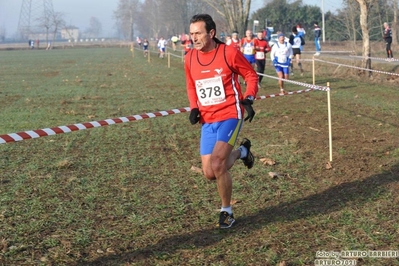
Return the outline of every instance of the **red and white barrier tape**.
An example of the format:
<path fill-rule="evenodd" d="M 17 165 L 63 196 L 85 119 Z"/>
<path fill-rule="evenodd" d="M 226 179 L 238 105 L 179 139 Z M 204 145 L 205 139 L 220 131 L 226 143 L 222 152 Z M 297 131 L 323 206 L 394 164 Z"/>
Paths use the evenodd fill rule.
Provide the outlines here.
<path fill-rule="evenodd" d="M 139 120 L 164 116 L 186 112 L 190 111 L 189 106 L 184 108 L 174 109 L 166 111 L 162 111 L 137 115 L 130 116 L 126 117 L 122 117 L 111 119 L 102 120 L 70 125 L 51 128 L 39 129 L 40 130 L 27 131 L 15 133 L 10 134 L 0 135 L 0 144 L 3 144 L 11 142 L 15 142 L 23 140 L 36 138 L 59 134 L 72 132 L 73 131 L 83 130 L 91 128 L 98 127 L 106 126 L 119 123 L 124 123 Z"/>
<path fill-rule="evenodd" d="M 71 132 L 76 131 L 83 130 L 91 128 L 99 127 L 111 125 L 119 123 L 123 123 L 145 119 L 171 115 L 190 111 L 190 107 L 183 108 L 175 109 L 164 111 L 160 111 L 156 112 L 117 118 L 89 122 L 57 127 L 26 131 L 15 133 L 0 135 L 0 144 L 2 144 L 36 138 Z M 284 81 L 289 82 L 299 85 L 309 87 L 309 89 L 282 93 L 278 94 L 274 94 L 256 97 L 257 100 L 272 98 L 280 96 L 285 96 L 313 91 L 314 90 L 320 90 L 325 91 L 330 90 L 330 88 L 313 85 L 308 84 L 289 80 Z M 263 75 L 268 77 L 275 78 L 274 76 Z"/>
<path fill-rule="evenodd" d="M 317 59 L 313 59 L 316 61 L 322 62 L 335 65 L 347 67 L 357 69 L 368 71 L 379 73 L 390 75 L 399 76 L 399 74 L 397 73 L 388 72 L 384 71 L 370 69 L 359 67 L 349 65 L 338 63 L 331 62 L 323 60 Z"/>
<path fill-rule="evenodd" d="M 349 55 L 350 57 L 364 59 L 379 60 L 390 62 L 399 61 L 399 59 L 393 58 L 387 58 L 373 57 L 369 57 L 359 56 Z"/>
<path fill-rule="evenodd" d="M 309 84 L 292 80 L 282 79 L 284 82 L 290 83 L 304 87 L 310 88 L 310 89 L 314 90 L 329 91 L 330 89 L 329 87 L 325 86 L 321 86 Z M 273 79 L 279 80 L 281 79 L 280 78 L 273 76 L 268 75 L 259 73 L 256 74 Z"/>
<path fill-rule="evenodd" d="M 304 90 L 294 91 L 290 92 L 286 92 L 277 94 L 273 94 L 262 96 L 257 96 L 256 99 L 258 100 L 270 98 L 273 98 L 281 96 L 286 96 L 296 94 L 306 93 L 307 92 L 313 91 L 316 89 L 306 89 Z"/>

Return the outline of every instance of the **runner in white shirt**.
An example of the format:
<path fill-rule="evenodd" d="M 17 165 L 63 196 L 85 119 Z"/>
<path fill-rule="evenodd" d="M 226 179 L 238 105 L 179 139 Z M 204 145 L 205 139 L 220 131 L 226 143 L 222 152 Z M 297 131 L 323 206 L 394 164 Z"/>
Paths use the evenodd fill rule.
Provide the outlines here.
<path fill-rule="evenodd" d="M 159 55 L 160 58 L 164 58 L 165 50 L 167 43 L 167 41 L 163 38 L 165 37 L 161 37 L 158 42 L 158 46 L 160 54 Z"/>
<path fill-rule="evenodd" d="M 293 53 L 291 44 L 285 41 L 285 35 L 281 31 L 278 35 L 278 41 L 272 48 L 270 55 L 271 60 L 275 66 L 276 72 L 279 78 L 280 78 L 278 82 L 280 87 L 280 92 L 283 93 L 285 92 L 284 87 L 284 83 L 282 79 L 289 79 L 289 68 L 291 60 L 293 56 Z"/>
<path fill-rule="evenodd" d="M 293 57 L 295 57 L 297 63 L 299 68 L 300 68 L 301 76 L 303 75 L 303 71 L 302 64 L 300 61 L 301 55 L 301 46 L 304 45 L 304 41 L 302 37 L 299 34 L 295 25 L 292 29 L 292 33 L 289 38 L 289 42 L 292 46 L 293 53 Z M 293 63 L 292 61 L 290 65 L 291 67 L 291 71 L 292 75 L 294 75 L 293 68 Z"/>

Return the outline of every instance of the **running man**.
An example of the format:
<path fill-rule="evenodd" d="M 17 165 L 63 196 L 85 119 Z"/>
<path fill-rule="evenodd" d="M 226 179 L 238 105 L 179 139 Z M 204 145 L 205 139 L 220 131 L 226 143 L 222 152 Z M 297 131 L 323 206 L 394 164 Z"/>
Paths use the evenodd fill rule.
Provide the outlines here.
<path fill-rule="evenodd" d="M 226 45 L 228 45 L 234 47 L 236 50 L 240 51 L 240 40 L 238 38 L 238 32 L 234 31 L 232 34 L 231 39 L 227 41 L 226 40 Z"/>
<path fill-rule="evenodd" d="M 305 30 L 299 22 L 296 27 L 297 29 L 298 35 L 303 38 L 304 43 L 300 48 L 301 52 L 303 50 L 303 46 L 305 44 L 305 38 L 306 32 Z"/>
<path fill-rule="evenodd" d="M 300 68 L 301 76 L 303 76 L 303 72 L 302 63 L 300 62 L 301 56 L 301 47 L 304 43 L 303 39 L 299 34 L 295 25 L 292 29 L 292 33 L 289 38 L 289 42 L 292 46 L 293 56 L 293 58 L 294 56 L 297 63 L 299 68 Z M 291 65 L 290 63 L 292 75 L 294 75 L 293 67 L 293 63 L 291 60 Z"/>
<path fill-rule="evenodd" d="M 160 54 L 159 55 L 160 58 L 164 58 L 165 51 L 167 43 L 167 41 L 163 38 L 165 37 L 161 37 L 159 41 L 158 42 L 158 46 Z"/>
<path fill-rule="evenodd" d="M 189 117 L 190 123 L 194 125 L 199 122 L 201 126 L 200 149 L 203 173 L 208 180 L 216 180 L 217 187 L 221 202 L 221 208 L 217 227 L 223 229 L 231 227 L 235 222 L 231 204 L 232 190 L 232 177 L 228 170 L 233 166 L 236 160 L 241 159 L 248 170 L 254 166 L 254 158 L 250 150 L 251 142 L 245 137 L 237 150 L 233 149 L 244 121 L 251 122 L 255 114 L 252 104 L 257 92 L 258 76 L 241 52 L 225 44 L 216 38 L 216 25 L 211 16 L 207 14 L 197 14 L 190 19 L 190 34 L 195 47 L 185 57 L 186 87 L 191 110 Z M 237 79 L 240 74 L 248 84 L 244 95 Z M 244 119 L 244 109 L 248 116 Z"/>
<path fill-rule="evenodd" d="M 183 46 L 184 51 L 184 55 L 186 55 L 191 49 L 192 51 L 193 46 L 193 42 L 192 41 L 188 35 L 185 35 L 185 38 L 181 41 L 181 45 Z"/>
<path fill-rule="evenodd" d="M 278 36 L 278 42 L 274 45 L 273 45 L 270 56 L 274 66 L 275 66 L 276 72 L 279 78 L 280 93 L 285 93 L 284 86 L 283 78 L 288 80 L 289 78 L 289 68 L 292 56 L 293 56 L 292 48 L 290 43 L 286 42 L 285 41 L 285 36 L 283 33 L 279 33 Z"/>
<path fill-rule="evenodd" d="M 257 32 L 257 40 L 255 48 L 256 52 L 255 56 L 257 72 L 263 74 L 265 70 L 266 62 L 266 53 L 270 52 L 271 50 L 270 46 L 269 45 L 264 36 L 264 32 L 261 30 Z M 258 75 L 259 82 L 258 83 L 258 88 L 260 88 L 262 79 L 263 79 L 263 75 Z"/>
<path fill-rule="evenodd" d="M 247 60 L 254 68 L 255 64 L 255 40 L 253 37 L 252 31 L 251 30 L 247 30 L 246 33 L 246 37 L 241 39 L 241 51 L 244 55 L 244 56 Z"/>
<path fill-rule="evenodd" d="M 148 53 L 149 43 L 147 39 L 144 39 L 143 44 L 143 51 L 144 57 L 147 57 Z"/>

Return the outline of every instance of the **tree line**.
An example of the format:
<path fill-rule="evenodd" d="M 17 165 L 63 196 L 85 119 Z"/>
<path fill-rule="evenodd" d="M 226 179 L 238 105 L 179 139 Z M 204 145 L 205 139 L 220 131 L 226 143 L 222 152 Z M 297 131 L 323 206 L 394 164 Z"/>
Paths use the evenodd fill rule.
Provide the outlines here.
<path fill-rule="evenodd" d="M 217 23 L 218 32 L 230 33 L 236 29 L 242 37 L 247 29 L 252 29 L 254 20 L 259 21 L 259 27 L 271 26 L 275 29 L 289 34 L 292 27 L 299 23 L 306 29 L 308 33 L 312 32 L 314 22 L 318 22 L 322 27 L 322 11 L 320 6 L 303 4 L 302 0 L 293 1 L 285 0 L 265 0 L 262 7 L 250 14 L 251 0 L 143 0 L 119 0 L 118 8 L 114 11 L 114 15 L 119 33 L 122 38 L 133 41 L 135 36 L 139 35 L 147 38 L 164 36 L 166 38 L 177 34 L 188 33 L 189 21 L 192 15 L 199 13 L 209 13 Z M 325 36 L 327 41 L 359 40 L 363 38 L 360 22 L 360 4 L 358 0 L 344 0 L 342 7 L 333 12 L 329 11 L 324 14 L 324 22 Z M 371 41 L 379 41 L 382 37 L 382 22 L 387 22 L 391 25 L 394 35 L 394 43 L 397 39 L 396 32 L 397 0 L 364 0 L 368 11 L 368 21 L 369 37 Z M 306 34 L 309 40 L 313 39 L 313 34 Z"/>

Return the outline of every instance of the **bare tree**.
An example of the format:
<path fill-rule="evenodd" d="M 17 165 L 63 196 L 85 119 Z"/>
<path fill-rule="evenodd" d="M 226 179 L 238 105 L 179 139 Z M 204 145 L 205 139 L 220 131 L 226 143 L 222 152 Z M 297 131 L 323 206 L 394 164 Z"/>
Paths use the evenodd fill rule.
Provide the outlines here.
<path fill-rule="evenodd" d="M 141 11 L 138 15 L 137 27 L 141 34 L 145 37 L 150 39 L 153 37 L 158 37 L 160 33 L 162 24 L 161 14 L 161 10 L 162 0 L 145 0 L 141 7 Z"/>
<path fill-rule="evenodd" d="M 136 23 L 138 29 L 142 35 L 150 38 L 152 37 L 159 38 L 161 35 L 165 37 L 183 33 L 188 33 L 189 23 L 190 18 L 195 14 L 206 12 L 215 12 L 206 2 L 195 0 L 171 0 L 167 1 L 163 0 L 144 0 L 141 9 L 139 17 Z"/>
<path fill-rule="evenodd" d="M 57 32 L 61 27 L 65 25 L 65 21 L 63 18 L 63 13 L 59 12 L 52 12 L 51 15 L 51 20 L 53 32 L 52 41 L 53 42 L 55 41 Z"/>
<path fill-rule="evenodd" d="M 100 34 L 102 30 L 102 25 L 98 18 L 94 17 L 91 17 L 90 20 L 90 26 L 87 30 L 87 32 L 90 36 L 91 37 L 95 37 L 93 38 L 99 37 Z"/>
<path fill-rule="evenodd" d="M 139 9 L 140 5 L 140 1 L 138 0 L 119 0 L 118 6 L 116 11 L 114 13 L 115 17 L 117 21 L 117 24 L 124 36 L 124 37 L 130 41 L 134 41 L 134 30 L 135 20 L 137 16 Z"/>
<path fill-rule="evenodd" d="M 358 25 L 355 20 L 359 15 L 359 12 L 357 7 L 356 7 L 354 2 L 350 1 L 348 1 L 347 5 L 347 9 L 344 10 L 345 15 L 348 33 L 348 35 L 353 41 L 353 50 L 356 51 L 357 29 L 358 29 L 357 25 Z"/>
<path fill-rule="evenodd" d="M 217 13 L 226 19 L 227 23 L 228 31 L 233 32 L 231 31 L 236 30 L 243 34 L 247 30 L 248 24 L 248 19 L 250 11 L 251 4 L 251 0 L 202 0 L 204 1 L 217 11 Z"/>
<path fill-rule="evenodd" d="M 392 44 L 396 45 L 398 43 L 397 38 L 398 34 L 397 33 L 398 23 L 397 19 L 398 11 L 398 4 L 397 0 L 392 0 L 393 2 L 393 20 L 394 18 L 392 25 Z"/>
<path fill-rule="evenodd" d="M 371 5 L 372 0 L 355 0 L 359 3 L 360 7 L 360 23 L 362 32 L 363 42 L 363 52 L 364 62 L 365 68 L 370 69 L 371 69 L 370 48 L 370 39 L 369 35 L 368 18 L 369 9 Z M 369 71 L 369 76 L 371 76 L 372 71 Z"/>
<path fill-rule="evenodd" d="M 56 37 L 58 29 L 65 25 L 65 22 L 63 18 L 64 14 L 60 12 L 55 12 L 52 10 L 48 10 L 48 12 L 43 13 L 43 16 L 38 18 L 39 26 L 44 28 L 45 29 L 46 37 L 46 43 L 49 43 L 49 34 L 52 33 L 52 41 L 53 43 L 56 38 Z"/>
<path fill-rule="evenodd" d="M 39 26 L 43 27 L 45 29 L 46 37 L 46 43 L 50 42 L 49 41 L 49 33 L 52 26 L 52 18 L 51 13 L 44 13 L 42 17 L 38 18 L 39 22 Z"/>
<path fill-rule="evenodd" d="M 6 31 L 5 27 L 0 26 L 0 41 L 4 41 L 4 39 L 5 41 Z"/>

